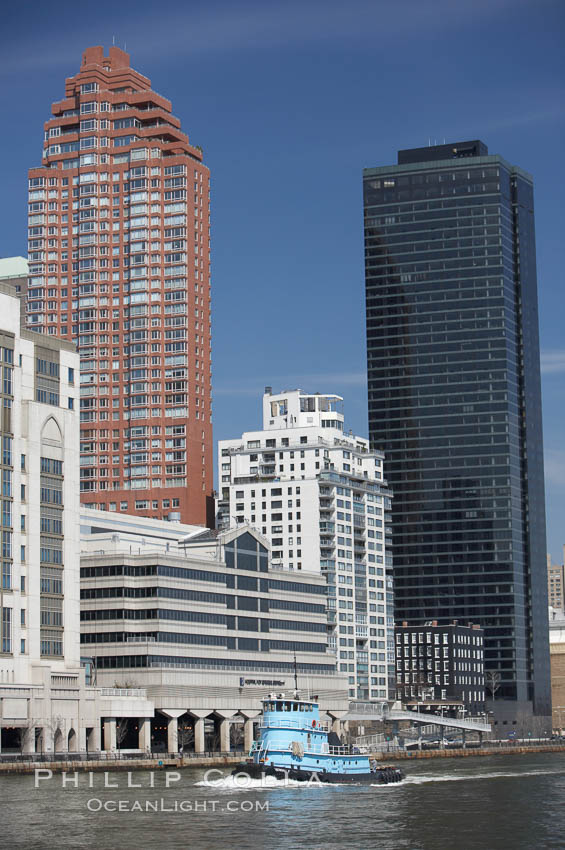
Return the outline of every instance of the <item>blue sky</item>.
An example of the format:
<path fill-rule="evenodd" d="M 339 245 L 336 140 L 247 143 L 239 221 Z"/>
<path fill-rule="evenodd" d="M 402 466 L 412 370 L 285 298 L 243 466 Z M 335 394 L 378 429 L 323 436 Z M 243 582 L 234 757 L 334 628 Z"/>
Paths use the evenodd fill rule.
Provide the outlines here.
<path fill-rule="evenodd" d="M 335 392 L 345 396 L 348 425 L 360 434 L 367 434 L 364 320 L 361 176 L 363 167 L 394 163 L 398 148 L 481 137 L 493 152 L 535 175 L 549 549 L 559 560 L 565 537 L 565 443 L 563 436 L 565 365 L 563 270 L 565 266 L 563 224 L 565 82 L 564 61 L 565 8 L 560 0 L 475 0 L 467 5 L 456 0 L 373 0 L 277 2 L 150 2 L 45 3 L 23 1 L 4 10 L 0 50 L 0 97 L 3 119 L 1 170 L 0 257 L 26 253 L 26 168 L 40 163 L 43 121 L 50 115 L 50 104 L 64 95 L 64 78 L 77 72 L 83 48 L 95 44 L 127 46 L 134 67 L 151 78 L 154 88 L 169 97 L 192 142 L 202 146 L 212 173 L 212 195 L 215 439 L 235 436 L 260 424 L 260 398 L 264 386 Z"/>

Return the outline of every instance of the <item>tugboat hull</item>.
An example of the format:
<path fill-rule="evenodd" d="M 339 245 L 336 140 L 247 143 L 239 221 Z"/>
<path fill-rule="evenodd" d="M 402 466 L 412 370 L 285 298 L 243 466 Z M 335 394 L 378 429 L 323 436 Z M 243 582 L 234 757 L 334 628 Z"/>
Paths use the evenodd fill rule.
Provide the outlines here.
<path fill-rule="evenodd" d="M 246 775 L 253 779 L 263 780 L 267 782 L 270 777 L 279 780 L 287 779 L 300 782 L 329 784 L 389 784 L 401 782 L 405 777 L 401 770 L 393 767 L 377 768 L 377 770 L 365 773 L 352 773 L 326 772 L 295 768 L 284 768 L 271 765 L 263 765 L 252 763 L 243 763 L 235 768 L 232 772 L 232 776 L 241 775 Z"/>

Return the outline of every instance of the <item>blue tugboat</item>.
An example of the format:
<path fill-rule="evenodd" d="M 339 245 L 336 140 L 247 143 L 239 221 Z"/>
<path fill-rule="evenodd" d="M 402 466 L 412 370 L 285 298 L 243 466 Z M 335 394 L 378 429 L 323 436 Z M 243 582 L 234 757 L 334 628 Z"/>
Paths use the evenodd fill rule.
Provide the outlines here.
<path fill-rule="evenodd" d="M 396 767 L 379 767 L 376 762 L 360 752 L 357 748 L 343 745 L 336 733 L 330 731 L 320 722 L 319 707 L 316 701 L 300 698 L 296 690 L 292 698 L 287 698 L 285 694 L 271 695 L 262 700 L 263 712 L 259 738 L 252 745 L 248 760 L 235 768 L 233 775 L 243 773 L 254 779 L 261 779 L 266 776 L 307 782 L 387 784 L 402 781 L 404 774 Z"/>

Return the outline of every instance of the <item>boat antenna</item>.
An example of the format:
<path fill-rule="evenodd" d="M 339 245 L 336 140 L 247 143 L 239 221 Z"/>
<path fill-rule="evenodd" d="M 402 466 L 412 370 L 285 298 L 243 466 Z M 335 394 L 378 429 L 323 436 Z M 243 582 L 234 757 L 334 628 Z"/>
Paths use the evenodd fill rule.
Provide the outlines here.
<path fill-rule="evenodd" d="M 294 678 L 295 692 L 298 693 L 297 669 L 296 651 L 294 651 Z"/>

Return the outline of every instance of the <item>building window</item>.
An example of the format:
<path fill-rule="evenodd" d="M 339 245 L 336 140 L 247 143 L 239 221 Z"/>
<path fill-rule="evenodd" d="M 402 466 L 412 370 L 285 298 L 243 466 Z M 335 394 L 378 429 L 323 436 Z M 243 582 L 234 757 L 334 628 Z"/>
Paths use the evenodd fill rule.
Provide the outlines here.
<path fill-rule="evenodd" d="M 11 589 L 12 585 L 12 565 L 11 561 L 3 560 L 2 563 L 2 589 L 7 590 Z"/>
<path fill-rule="evenodd" d="M 12 653 L 12 608 L 2 607 L 2 653 Z"/>

